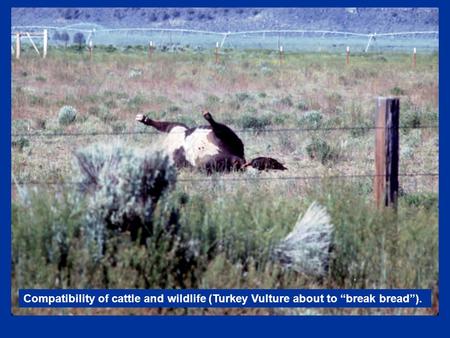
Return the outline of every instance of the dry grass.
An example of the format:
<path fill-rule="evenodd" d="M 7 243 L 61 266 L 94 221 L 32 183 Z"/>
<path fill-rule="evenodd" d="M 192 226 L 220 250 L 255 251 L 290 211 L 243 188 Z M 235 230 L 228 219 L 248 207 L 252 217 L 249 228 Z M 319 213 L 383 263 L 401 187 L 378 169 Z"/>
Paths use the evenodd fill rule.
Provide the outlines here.
<path fill-rule="evenodd" d="M 204 124 L 200 111 L 208 109 L 219 119 L 240 130 L 242 116 L 264 117 L 269 119 L 269 129 L 306 127 L 300 122 L 306 111 L 317 110 L 322 114 L 325 127 L 361 125 L 361 121 L 370 125 L 377 95 L 401 94 L 402 115 L 414 110 L 437 119 L 437 57 L 433 55 L 419 56 L 417 68 L 412 69 L 409 55 L 353 55 L 350 66 L 345 66 L 345 56 L 329 54 L 289 54 L 281 67 L 276 55 L 254 52 L 236 52 L 223 55 L 220 65 L 215 65 L 213 55 L 188 53 L 155 53 L 150 62 L 143 52 L 123 54 L 98 51 L 92 63 L 83 55 L 68 51 L 54 50 L 46 61 L 30 56 L 13 63 L 13 96 L 12 100 L 13 132 L 45 133 L 50 132 L 105 132 L 145 130 L 134 122 L 135 113 L 147 113 L 156 118 L 185 122 L 192 125 Z M 264 176 L 312 176 L 328 174 L 370 174 L 373 169 L 373 132 L 369 131 L 353 138 L 350 131 L 305 132 L 239 133 L 246 145 L 247 158 L 264 155 L 279 158 L 288 165 L 290 171 L 280 174 L 260 174 Z M 46 180 L 70 176 L 71 152 L 79 147 L 93 142 L 110 140 L 112 136 L 96 137 L 29 137 L 30 146 L 13 152 L 13 170 L 18 179 Z M 401 135 L 402 154 L 401 163 L 404 172 L 437 172 L 437 130 L 415 130 Z M 339 153 L 338 160 L 327 166 L 310 159 L 305 149 L 317 137 L 327 140 Z M 66 127 L 58 126 L 56 113 L 64 105 L 72 105 L 78 110 L 77 122 Z M 156 135 L 135 136 L 113 136 L 142 147 L 161 138 Z M 435 186 L 435 182 L 425 178 L 426 184 Z M 104 115 L 94 114 L 100 109 Z"/>
<path fill-rule="evenodd" d="M 437 97 L 437 55 L 419 55 L 416 69 L 412 69 L 410 56 L 401 54 L 353 55 L 349 66 L 345 66 L 345 55 L 329 54 L 287 54 L 281 67 L 277 55 L 254 51 L 225 53 L 219 65 L 214 65 L 214 55 L 189 52 L 181 53 L 155 53 L 150 62 L 144 52 L 113 53 L 97 50 L 92 62 L 84 55 L 67 50 L 51 50 L 46 61 L 25 55 L 20 61 L 13 61 L 12 98 L 13 133 L 29 133 L 35 136 L 13 136 L 13 174 L 18 181 L 72 181 L 73 151 L 95 142 L 109 143 L 117 139 L 133 147 L 152 148 L 161 140 L 161 134 L 127 135 L 43 136 L 54 132 L 75 133 L 120 132 L 150 130 L 134 121 L 135 113 L 145 113 L 157 119 L 180 121 L 192 125 L 204 124 L 200 112 L 207 108 L 216 118 L 236 129 L 246 145 L 246 157 L 269 156 L 277 158 L 290 169 L 285 172 L 257 172 L 252 170 L 207 178 L 201 173 L 184 170 L 179 171 L 177 190 L 189 194 L 192 202 L 182 221 L 187 228 L 204 224 L 214 229 L 231 227 L 230 233 L 238 236 L 230 242 L 229 257 L 247 237 L 258 243 L 270 240 L 267 229 L 277 228 L 280 239 L 313 199 L 321 200 L 332 212 L 332 222 L 342 225 L 343 243 L 363 254 L 357 259 L 372 266 L 370 277 L 356 282 L 348 277 L 342 282 L 329 278 L 326 285 L 288 276 L 275 277 L 272 269 L 243 274 L 229 258 L 215 257 L 197 282 L 204 288 L 259 287 L 435 287 L 437 270 L 437 206 L 415 208 L 415 203 L 423 203 L 423 196 L 413 194 L 437 191 L 437 177 L 401 177 L 402 191 L 410 199 L 401 201 L 401 251 L 390 259 L 402 268 L 393 273 L 393 280 L 384 280 L 377 269 L 392 269 L 391 265 L 379 261 L 379 237 L 385 232 L 380 214 L 372 209 L 371 198 L 372 181 L 369 177 L 348 179 L 352 190 L 343 198 L 334 182 L 322 189 L 324 179 L 302 180 L 276 180 L 296 176 L 324 176 L 372 174 L 374 166 L 374 130 L 283 131 L 265 132 L 264 129 L 307 128 L 331 128 L 349 126 L 371 126 L 376 96 L 400 95 L 402 123 L 407 126 L 436 125 L 438 116 Z M 51 314 L 270 314 L 430 314 L 434 310 L 300 310 L 296 312 L 277 310 L 163 310 L 148 309 L 28 310 L 15 308 L 16 313 Z M 401 130 L 401 173 L 438 172 L 438 129 Z M 327 142 L 333 154 L 322 162 L 308 153 L 307 147 L 318 140 Z M 58 125 L 58 111 L 64 105 L 72 105 L 78 112 L 76 122 L 65 126 Z M 19 206 L 13 228 L 25 227 L 35 219 Z M 249 116 L 263 122 L 257 130 L 242 130 Z M 362 238 L 345 237 L 348 225 Z M 127 287 L 128 279 L 121 279 L 118 271 L 117 287 Z M 250 180 L 221 182 L 222 176 Z M 53 267 L 48 265 L 42 272 L 51 275 Z M 345 258 L 351 260 L 354 253 L 349 249 Z M 363 256 L 368 247 L 376 254 Z M 22 287 L 17 279 L 13 277 L 14 287 Z M 40 212 L 45 214 L 46 207 L 43 201 Z M 203 181 L 185 182 L 193 178 Z M 201 208 L 212 206 L 207 212 Z M 426 231 L 422 225 L 428 222 Z"/>

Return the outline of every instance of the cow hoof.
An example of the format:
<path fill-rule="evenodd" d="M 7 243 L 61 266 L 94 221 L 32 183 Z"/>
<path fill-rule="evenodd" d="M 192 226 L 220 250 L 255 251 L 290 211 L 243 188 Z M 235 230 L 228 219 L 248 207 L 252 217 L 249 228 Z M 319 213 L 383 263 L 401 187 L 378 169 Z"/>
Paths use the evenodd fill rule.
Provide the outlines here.
<path fill-rule="evenodd" d="M 208 111 L 204 111 L 203 113 L 203 117 L 207 120 L 209 121 L 210 120 L 212 116 L 211 115 Z"/>

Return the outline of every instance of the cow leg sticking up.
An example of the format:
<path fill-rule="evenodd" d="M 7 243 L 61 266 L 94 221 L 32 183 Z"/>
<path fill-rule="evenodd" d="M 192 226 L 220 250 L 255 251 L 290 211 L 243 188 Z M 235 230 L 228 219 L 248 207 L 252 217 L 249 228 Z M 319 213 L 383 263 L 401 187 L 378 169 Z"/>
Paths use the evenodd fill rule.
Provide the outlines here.
<path fill-rule="evenodd" d="M 185 125 L 181 123 L 171 122 L 157 121 L 153 120 L 142 114 L 138 114 L 137 116 L 136 114 L 136 121 L 138 121 L 146 125 L 151 126 L 158 130 L 159 131 L 163 132 L 168 133 L 175 127 L 182 127 L 187 129 L 189 128 Z"/>

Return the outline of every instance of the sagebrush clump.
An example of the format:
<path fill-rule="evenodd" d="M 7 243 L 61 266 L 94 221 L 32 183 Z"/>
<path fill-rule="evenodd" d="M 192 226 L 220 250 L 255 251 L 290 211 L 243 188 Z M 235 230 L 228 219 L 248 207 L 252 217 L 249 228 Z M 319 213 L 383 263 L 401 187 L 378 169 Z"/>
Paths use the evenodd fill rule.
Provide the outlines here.
<path fill-rule="evenodd" d="M 334 161 L 338 160 L 339 156 L 339 152 L 337 148 L 331 145 L 323 139 L 319 137 L 313 137 L 310 143 L 306 147 L 306 151 L 308 155 L 311 159 L 320 161 L 324 165 Z"/>
<path fill-rule="evenodd" d="M 13 146 L 11 147 L 17 147 L 21 152 L 25 147 L 29 147 L 30 146 L 30 142 L 29 139 L 22 136 L 23 137 L 21 137 L 17 139 L 12 141 L 11 145 Z"/>
<path fill-rule="evenodd" d="M 270 117 L 266 116 L 253 116 L 249 114 L 245 114 L 247 115 L 243 115 L 239 122 L 242 128 L 245 129 L 263 130 L 264 129 L 272 124 Z"/>
<path fill-rule="evenodd" d="M 298 123 L 299 127 L 309 129 L 315 129 L 319 128 L 322 124 L 323 120 L 323 116 L 321 112 L 317 111 L 307 111 L 298 119 Z"/>
<path fill-rule="evenodd" d="M 151 227 L 153 212 L 159 200 L 167 190 L 174 186 L 176 179 L 176 172 L 174 167 L 167 156 L 160 153 L 147 153 L 120 145 L 109 145 L 97 144 L 81 150 L 75 154 L 78 166 L 76 176 L 80 191 L 88 195 L 87 231 L 90 238 L 90 243 L 97 248 L 97 257 L 101 257 L 101 252 L 107 229 L 125 231 L 130 231 L 132 240 L 138 239 L 143 245 L 151 232 Z"/>
<path fill-rule="evenodd" d="M 59 124 L 63 125 L 67 125 L 73 123 L 76 119 L 77 115 L 77 111 L 74 107 L 65 105 L 59 111 L 58 116 L 58 120 Z"/>

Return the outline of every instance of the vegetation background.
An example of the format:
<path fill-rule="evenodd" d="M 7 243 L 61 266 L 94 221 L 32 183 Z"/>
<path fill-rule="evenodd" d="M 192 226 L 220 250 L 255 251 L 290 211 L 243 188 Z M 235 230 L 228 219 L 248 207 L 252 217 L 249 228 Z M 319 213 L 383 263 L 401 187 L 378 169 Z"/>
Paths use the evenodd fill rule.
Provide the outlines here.
<path fill-rule="evenodd" d="M 12 60 L 12 147 L 13 187 L 12 300 L 14 313 L 231 314 L 430 314 L 438 312 L 438 206 L 437 183 L 438 159 L 438 58 L 436 53 L 418 54 L 416 68 L 412 67 L 411 53 L 354 53 L 348 66 L 342 53 L 287 52 L 281 64 L 277 51 L 224 49 L 217 64 L 212 50 L 198 50 L 189 45 L 174 49 L 160 47 L 149 57 L 144 46 L 96 46 L 91 59 L 84 43 L 66 46 L 51 47 L 46 59 L 37 58 L 34 51 L 25 46 L 20 60 Z M 214 309 L 92 309 L 32 310 L 17 308 L 17 289 L 22 288 L 433 288 L 433 308 L 421 310 L 405 309 Z M 155 152 L 162 136 L 135 122 L 134 115 L 144 113 L 156 119 L 172 120 L 192 125 L 204 124 L 200 112 L 207 108 L 216 118 L 235 129 L 246 145 L 246 157 L 271 156 L 281 160 L 290 170 L 281 173 L 248 171 L 207 177 L 195 171 L 182 170 L 177 172 Z M 398 212 L 376 209 L 373 202 L 372 179 L 374 164 L 373 116 L 376 96 L 398 95 L 401 100 L 400 168 L 402 175 Z M 334 228 L 327 275 L 319 277 L 296 271 L 280 263 L 274 255 L 277 245 L 293 228 L 297 219 L 314 200 L 325 206 Z M 148 189 L 160 181 L 158 190 Z"/>

